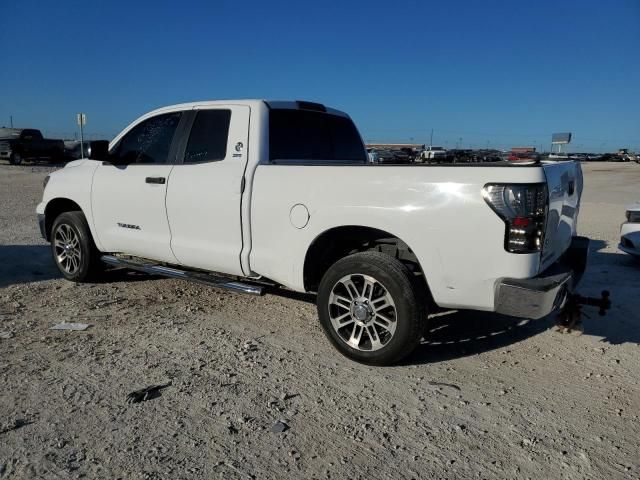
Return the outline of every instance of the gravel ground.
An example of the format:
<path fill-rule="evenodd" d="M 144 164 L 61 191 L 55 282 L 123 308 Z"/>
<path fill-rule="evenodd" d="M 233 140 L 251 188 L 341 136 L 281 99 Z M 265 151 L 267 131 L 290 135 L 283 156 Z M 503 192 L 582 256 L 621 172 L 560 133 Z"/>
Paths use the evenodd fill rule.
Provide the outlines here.
<path fill-rule="evenodd" d="M 591 164 L 584 167 L 586 184 L 579 231 L 595 240 L 581 292 L 593 295 L 610 288 L 614 305 L 608 316 L 585 318 L 583 335 L 555 332 L 553 318 L 529 322 L 487 313 L 445 311 L 435 317 L 432 331 L 405 364 L 384 369 L 353 364 L 333 350 L 321 332 L 312 300 L 295 294 L 249 297 L 172 280 L 112 271 L 100 284 L 78 285 L 60 279 L 50 260 L 48 247 L 39 237 L 34 212 L 48 167 L 0 165 L 0 331 L 10 338 L 0 338 L 0 478 L 125 478 L 129 479 L 184 478 L 640 478 L 640 359 L 640 318 L 638 310 L 640 263 L 615 250 L 625 205 L 639 199 L 640 164 Z M 127 393 L 145 386 L 170 382 L 158 398 L 128 405 Z M 93 326 L 84 332 L 52 331 L 48 327 L 62 321 L 81 321 Z"/>

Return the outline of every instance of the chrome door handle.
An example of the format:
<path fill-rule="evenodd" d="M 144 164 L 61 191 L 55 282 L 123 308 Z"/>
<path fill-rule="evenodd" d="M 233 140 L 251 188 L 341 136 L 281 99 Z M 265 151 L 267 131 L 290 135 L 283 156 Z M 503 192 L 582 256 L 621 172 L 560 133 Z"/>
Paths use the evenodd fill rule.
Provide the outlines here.
<path fill-rule="evenodd" d="M 165 184 L 166 180 L 165 177 L 146 177 L 146 183 L 153 184 Z"/>

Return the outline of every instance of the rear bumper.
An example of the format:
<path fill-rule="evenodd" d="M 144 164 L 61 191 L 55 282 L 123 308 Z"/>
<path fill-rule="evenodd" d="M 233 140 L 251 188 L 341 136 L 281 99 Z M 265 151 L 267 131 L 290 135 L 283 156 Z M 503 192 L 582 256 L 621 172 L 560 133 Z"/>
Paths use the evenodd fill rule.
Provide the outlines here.
<path fill-rule="evenodd" d="M 571 246 L 560 259 L 541 274 L 533 278 L 523 279 L 504 278 L 499 281 L 496 291 L 495 304 L 495 311 L 502 314 L 518 317 L 535 319 L 542 318 L 563 305 L 569 293 L 573 292 L 585 270 L 588 252 L 589 239 L 585 237 L 574 237 Z"/>

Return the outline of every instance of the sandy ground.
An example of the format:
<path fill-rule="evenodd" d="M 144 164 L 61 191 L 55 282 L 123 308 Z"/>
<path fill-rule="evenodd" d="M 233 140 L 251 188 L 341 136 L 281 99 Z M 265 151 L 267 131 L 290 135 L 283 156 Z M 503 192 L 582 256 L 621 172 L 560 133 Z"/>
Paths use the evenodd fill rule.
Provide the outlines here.
<path fill-rule="evenodd" d="M 447 312 L 435 318 L 433 330 L 405 364 L 388 368 L 367 367 L 348 361 L 331 348 L 320 330 L 313 303 L 296 295 L 248 297 L 173 280 L 113 272 L 100 284 L 76 285 L 60 279 L 50 260 L 48 247 L 39 237 L 34 213 L 47 167 L 0 165 L 0 330 L 11 338 L 0 338 L 0 478 L 125 478 L 130 479 L 187 478 L 581 478 L 640 478 L 640 315 L 638 311 L 640 263 L 616 250 L 625 204 L 640 199 L 640 164 L 593 164 L 584 166 L 586 183 L 579 231 L 595 240 L 581 292 L 591 295 L 610 288 L 614 305 L 608 316 L 585 318 L 583 335 L 557 333 L 552 318 L 529 322 L 487 313 Z M 172 381 L 158 398 L 129 406 L 126 394 L 144 386 Z M 86 332 L 50 331 L 49 327 L 61 321 L 79 321 L 93 324 Z M 285 432 L 271 431 L 278 420 L 287 425 Z"/>

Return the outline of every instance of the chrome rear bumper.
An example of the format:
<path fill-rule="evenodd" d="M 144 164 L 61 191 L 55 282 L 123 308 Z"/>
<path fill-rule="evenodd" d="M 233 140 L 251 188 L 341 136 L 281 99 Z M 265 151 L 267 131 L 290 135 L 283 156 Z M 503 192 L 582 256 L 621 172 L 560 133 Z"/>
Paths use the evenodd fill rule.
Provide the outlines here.
<path fill-rule="evenodd" d="M 585 270 L 588 252 L 589 239 L 585 237 L 574 237 L 571 246 L 560 259 L 541 274 L 533 278 L 523 279 L 504 278 L 500 280 L 496 288 L 495 311 L 502 314 L 518 317 L 535 319 L 542 318 L 563 305 L 569 293 L 573 292 Z"/>

